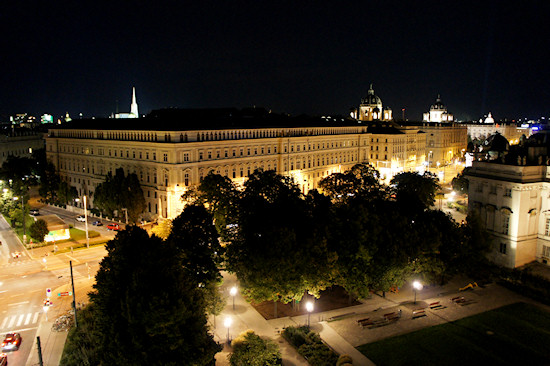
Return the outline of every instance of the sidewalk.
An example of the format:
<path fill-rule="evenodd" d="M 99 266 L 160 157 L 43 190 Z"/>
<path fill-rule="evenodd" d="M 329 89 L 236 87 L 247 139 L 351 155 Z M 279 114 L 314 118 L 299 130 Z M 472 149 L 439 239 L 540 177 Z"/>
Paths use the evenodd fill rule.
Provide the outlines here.
<path fill-rule="evenodd" d="M 44 366 L 57 366 L 60 362 L 68 333 L 68 331 L 57 332 L 52 330 L 52 326 L 57 318 L 68 313 L 72 306 L 72 296 L 62 297 L 56 297 L 56 295 L 52 295 L 52 299 L 54 303 L 42 317 L 36 335 L 40 337 Z M 88 293 L 94 280 L 83 279 L 75 283 L 76 293 L 76 303 L 88 303 Z M 38 355 L 36 337 L 33 341 L 33 346 L 30 354 L 25 365 L 38 365 Z M 71 291 L 70 284 L 66 284 L 52 290 L 52 294 L 56 294 L 60 292 Z"/>
<path fill-rule="evenodd" d="M 216 366 L 222 366 L 229 365 L 228 357 L 231 351 L 231 347 L 227 343 L 228 330 L 224 326 L 224 319 L 227 317 L 232 317 L 233 323 L 229 329 L 229 338 L 234 339 L 242 332 L 248 329 L 254 330 L 256 334 L 273 340 L 279 345 L 283 360 L 283 365 L 288 366 L 309 365 L 297 352 L 280 334 L 280 329 L 276 329 L 266 320 L 241 296 L 240 291 L 235 297 L 235 310 L 233 310 L 233 302 L 232 298 L 229 294 L 229 289 L 237 283 L 236 276 L 223 272 L 224 283 L 220 290 L 227 295 L 228 302 L 223 312 L 214 319 L 211 315 L 209 323 L 214 336 L 214 340 L 224 345 L 223 351 L 216 354 Z"/>

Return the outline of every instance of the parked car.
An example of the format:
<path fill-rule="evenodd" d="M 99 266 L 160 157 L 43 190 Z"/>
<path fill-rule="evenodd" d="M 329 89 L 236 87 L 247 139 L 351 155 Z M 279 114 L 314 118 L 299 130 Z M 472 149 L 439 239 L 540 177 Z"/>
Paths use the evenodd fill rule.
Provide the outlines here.
<path fill-rule="evenodd" d="M 93 220 L 92 225 L 97 226 L 103 226 L 103 223 L 101 221 L 97 220 L 95 221 L 94 222 Z"/>
<path fill-rule="evenodd" d="M 81 222 L 85 222 L 85 216 L 83 215 L 78 215 L 76 218 L 77 221 Z"/>
<path fill-rule="evenodd" d="M 31 214 L 29 215 L 35 216 L 40 215 L 39 210 L 40 209 L 31 209 L 29 213 Z"/>
<path fill-rule="evenodd" d="M 115 223 L 111 223 L 106 226 L 108 230 L 119 231 L 120 229 L 120 225 Z"/>
<path fill-rule="evenodd" d="M 13 259 L 17 258 L 21 257 L 21 252 L 20 252 L 16 251 L 18 252 L 13 252 L 11 253 L 13 258 L 15 258 Z"/>
<path fill-rule="evenodd" d="M 21 343 L 21 337 L 19 333 L 7 333 L 4 340 L 2 343 L 2 351 L 7 351 L 18 350 Z"/>

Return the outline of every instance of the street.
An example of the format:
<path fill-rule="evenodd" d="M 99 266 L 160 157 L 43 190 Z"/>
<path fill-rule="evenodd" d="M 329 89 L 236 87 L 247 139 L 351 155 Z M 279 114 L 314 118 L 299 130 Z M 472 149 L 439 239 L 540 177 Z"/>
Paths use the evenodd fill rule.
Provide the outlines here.
<path fill-rule="evenodd" d="M 17 332 L 23 337 L 19 351 L 7 352 L 9 365 L 20 365 L 33 364 L 37 362 L 36 345 L 36 338 L 39 328 L 45 365 L 58 365 L 64 340 L 60 345 L 59 336 L 51 331 L 51 322 L 65 313 L 71 308 L 72 296 L 57 296 L 61 292 L 70 291 L 70 272 L 69 261 L 73 262 L 73 273 L 77 302 L 87 302 L 87 294 L 91 289 L 100 261 L 107 254 L 103 246 L 95 246 L 91 248 L 57 255 L 44 255 L 52 249 L 38 248 L 27 252 L 4 219 L 0 217 L 0 285 L 0 335 L 3 339 L 6 333 Z M 42 215 L 55 213 L 68 223 L 77 215 L 61 209 L 46 209 L 45 207 L 40 209 Z M 44 302 L 47 288 L 51 289 L 52 306 L 48 307 L 47 314 L 44 313 Z M 97 228 L 90 224 L 90 228 L 99 229 L 102 235 L 112 238 L 116 234 L 103 228 Z M 76 227 L 84 229 L 84 223 L 79 223 Z M 21 253 L 17 258 L 14 253 Z"/>

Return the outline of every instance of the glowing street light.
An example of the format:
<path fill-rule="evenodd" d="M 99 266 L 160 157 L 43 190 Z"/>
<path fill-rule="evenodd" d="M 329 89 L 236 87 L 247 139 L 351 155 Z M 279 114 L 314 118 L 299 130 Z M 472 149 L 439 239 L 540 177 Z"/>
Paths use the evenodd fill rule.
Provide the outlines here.
<path fill-rule="evenodd" d="M 230 289 L 230 295 L 232 296 L 233 300 L 233 310 L 235 310 L 235 297 L 237 293 L 237 288 L 238 287 L 234 286 Z"/>
<path fill-rule="evenodd" d="M 314 306 L 313 302 L 310 301 L 306 303 L 306 309 L 308 313 L 308 320 L 307 325 L 309 329 L 310 326 L 310 317 L 312 310 L 313 312 Z"/>
<path fill-rule="evenodd" d="M 414 304 L 416 304 L 416 299 L 417 291 L 418 291 L 422 290 L 423 286 L 419 281 L 415 281 L 413 282 L 414 294 Z"/>
<path fill-rule="evenodd" d="M 48 321 L 48 317 L 47 315 L 49 308 L 49 306 L 45 304 L 43 307 L 43 311 L 45 315 L 46 319 L 46 321 Z"/>
<path fill-rule="evenodd" d="M 231 326 L 233 322 L 233 319 L 229 316 L 224 319 L 224 325 L 227 329 L 227 343 L 231 342 L 230 341 L 229 334 L 229 329 Z"/>

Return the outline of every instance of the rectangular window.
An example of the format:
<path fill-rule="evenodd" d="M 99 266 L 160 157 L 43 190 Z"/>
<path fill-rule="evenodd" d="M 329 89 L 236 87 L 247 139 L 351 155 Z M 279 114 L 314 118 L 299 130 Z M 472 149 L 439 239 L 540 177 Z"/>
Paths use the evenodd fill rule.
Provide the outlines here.
<path fill-rule="evenodd" d="M 490 187 L 490 191 L 489 193 L 493 195 L 496 195 L 497 191 L 497 189 L 496 185 L 491 185 Z"/>
<path fill-rule="evenodd" d="M 167 153 L 164 153 L 163 156 L 163 161 L 166 162 L 168 161 L 168 157 Z"/>
<path fill-rule="evenodd" d="M 512 195 L 512 190 L 508 188 L 506 188 L 504 192 L 504 196 L 507 197 L 511 197 Z"/>
<path fill-rule="evenodd" d="M 502 233 L 504 234 L 508 234 L 509 230 L 509 223 L 510 219 L 509 215 L 505 215 L 503 216 L 502 227 Z"/>
<path fill-rule="evenodd" d="M 545 227 L 545 234 L 543 235 L 547 236 L 550 236 L 550 217 L 548 217 L 546 218 Z"/>
<path fill-rule="evenodd" d="M 507 246 L 506 243 L 500 243 L 500 245 L 499 252 L 503 254 L 507 254 L 506 253 Z"/>
<path fill-rule="evenodd" d="M 189 162 L 189 153 L 184 153 L 183 156 L 184 157 L 183 160 L 187 162 L 188 160 Z"/>
<path fill-rule="evenodd" d="M 199 152 L 199 160 L 202 160 L 203 158 L 203 153 L 201 152 Z"/>
<path fill-rule="evenodd" d="M 542 255 L 545 257 L 550 258 L 550 246 L 547 246 L 543 245 Z"/>

